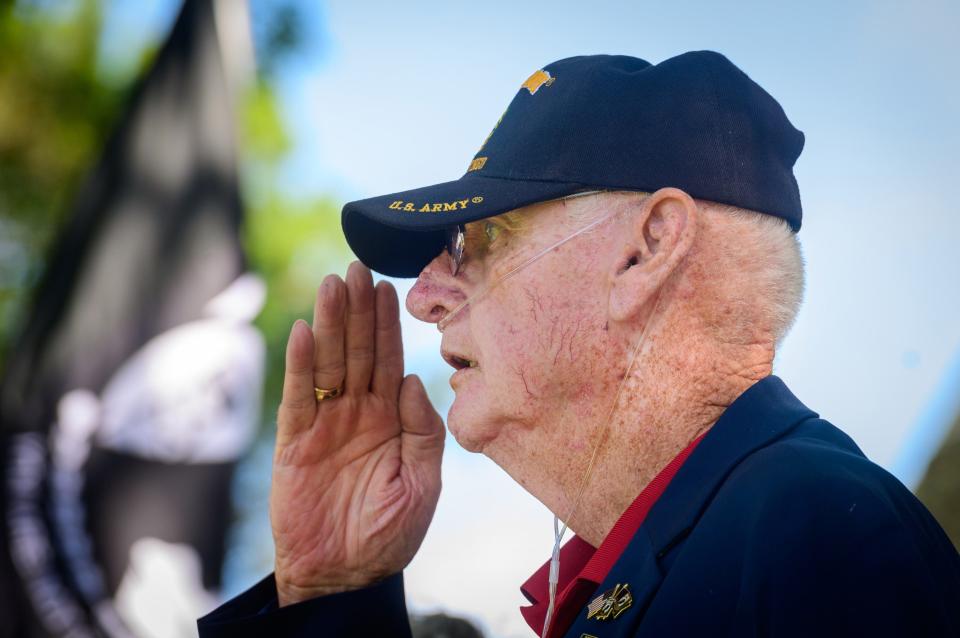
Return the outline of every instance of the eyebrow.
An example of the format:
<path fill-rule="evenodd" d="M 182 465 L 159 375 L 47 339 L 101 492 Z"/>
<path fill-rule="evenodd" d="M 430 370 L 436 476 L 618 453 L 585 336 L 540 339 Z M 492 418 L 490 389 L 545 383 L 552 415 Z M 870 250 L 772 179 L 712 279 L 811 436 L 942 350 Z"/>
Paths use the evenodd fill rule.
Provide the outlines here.
<path fill-rule="evenodd" d="M 511 211 L 495 217 L 496 220 L 510 230 L 517 230 L 524 227 L 527 220 L 519 213 Z"/>

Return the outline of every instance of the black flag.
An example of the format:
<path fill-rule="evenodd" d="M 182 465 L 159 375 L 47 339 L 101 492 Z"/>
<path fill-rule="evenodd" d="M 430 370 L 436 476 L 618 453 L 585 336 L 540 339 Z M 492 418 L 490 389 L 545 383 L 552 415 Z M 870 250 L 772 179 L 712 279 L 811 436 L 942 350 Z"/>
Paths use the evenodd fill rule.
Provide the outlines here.
<path fill-rule="evenodd" d="M 247 271 L 239 236 L 243 214 L 237 180 L 233 103 L 224 35 L 224 6 L 246 11 L 239 1 L 187 0 L 153 65 L 132 92 L 127 109 L 76 200 L 37 291 L 31 313 L 10 356 L 0 389 L 0 451 L 3 461 L 0 591 L 0 636 L 140 636 L 192 634 L 194 615 L 215 603 L 229 514 L 229 483 L 235 461 L 249 443 L 258 418 L 264 354 L 263 339 L 250 323 L 263 302 L 263 283 Z"/>

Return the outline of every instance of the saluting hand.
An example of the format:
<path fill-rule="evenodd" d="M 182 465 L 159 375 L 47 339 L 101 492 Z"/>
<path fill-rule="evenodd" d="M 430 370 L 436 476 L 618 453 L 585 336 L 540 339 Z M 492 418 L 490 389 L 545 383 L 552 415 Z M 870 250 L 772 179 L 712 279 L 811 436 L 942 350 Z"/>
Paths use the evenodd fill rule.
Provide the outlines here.
<path fill-rule="evenodd" d="M 270 500 L 270 514 L 276 552 L 275 573 L 280 606 L 312 597 L 364 587 L 403 569 L 418 550 L 434 513 L 441 486 L 440 468 L 444 439 L 443 422 L 431 404 L 418 377 L 404 374 L 398 298 L 392 285 L 381 280 L 374 290 L 370 271 L 356 261 L 349 266 L 345 282 L 335 275 L 326 276 L 318 291 L 312 329 L 301 319 L 294 324 L 288 341 L 283 396 L 279 411 Z M 343 395 L 317 402 L 314 389 L 343 386 Z"/>

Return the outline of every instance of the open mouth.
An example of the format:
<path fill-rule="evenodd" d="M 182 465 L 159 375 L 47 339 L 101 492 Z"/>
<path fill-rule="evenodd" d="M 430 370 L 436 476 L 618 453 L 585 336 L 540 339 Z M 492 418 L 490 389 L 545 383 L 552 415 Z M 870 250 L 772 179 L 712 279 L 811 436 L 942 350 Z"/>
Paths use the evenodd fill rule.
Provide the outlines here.
<path fill-rule="evenodd" d="M 449 353 L 442 353 L 443 359 L 456 370 L 459 370 L 467 368 L 474 368 L 478 367 L 478 361 L 472 360 Z"/>

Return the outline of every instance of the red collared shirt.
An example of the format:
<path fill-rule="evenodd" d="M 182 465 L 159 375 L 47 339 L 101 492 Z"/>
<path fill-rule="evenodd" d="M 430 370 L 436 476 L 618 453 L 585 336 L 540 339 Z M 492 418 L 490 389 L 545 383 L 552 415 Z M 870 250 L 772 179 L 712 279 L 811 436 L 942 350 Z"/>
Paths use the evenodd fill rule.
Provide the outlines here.
<path fill-rule="evenodd" d="M 555 638 L 564 634 L 583 607 L 587 604 L 642 524 L 649 511 L 705 434 L 702 434 L 672 460 L 643 490 L 618 519 L 599 547 L 595 548 L 578 536 L 565 543 L 560 551 L 560 566 L 554 615 L 551 625 L 549 638 Z M 521 592 L 533 604 L 519 608 L 527 623 L 539 637 L 542 632 L 549 600 L 549 585 L 548 581 L 550 561 L 548 560 L 521 586 Z"/>

